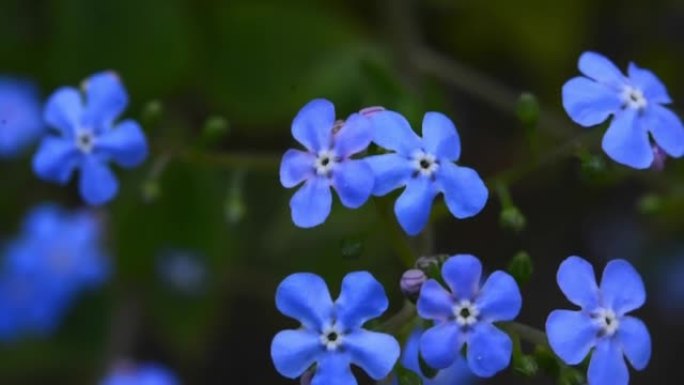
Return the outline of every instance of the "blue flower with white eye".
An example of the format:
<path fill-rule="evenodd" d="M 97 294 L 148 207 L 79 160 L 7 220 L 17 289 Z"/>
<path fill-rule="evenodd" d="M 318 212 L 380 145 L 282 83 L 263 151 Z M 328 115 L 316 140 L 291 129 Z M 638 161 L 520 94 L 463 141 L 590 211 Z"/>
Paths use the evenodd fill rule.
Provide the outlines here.
<path fill-rule="evenodd" d="M 493 322 L 513 320 L 519 313 L 522 303 L 520 291 L 514 279 L 508 274 L 502 271 L 493 272 L 480 287 L 482 266 L 478 259 L 471 255 L 455 255 L 447 260 L 442 267 L 442 276 L 450 290 L 445 289 L 434 279 L 427 280 L 421 290 L 417 305 L 418 314 L 423 318 L 434 321 L 435 325 L 422 335 L 420 343 L 420 352 L 426 363 L 434 368 L 441 369 L 451 366 L 457 360 L 463 346 L 467 346 L 467 362 L 472 372 L 481 377 L 490 377 L 507 367 L 510 362 L 512 351 L 512 342 L 508 335 L 493 325 Z"/>
<path fill-rule="evenodd" d="M 461 150 L 460 140 L 454 124 L 445 115 L 435 112 L 429 112 L 425 114 L 422 125 L 423 135 L 422 139 L 412 130 L 407 120 L 398 113 L 388 110 L 375 113 L 369 116 L 372 123 L 373 141 L 381 147 L 395 152 L 366 158 L 376 177 L 373 194 L 381 196 L 401 187 L 407 186 L 397 201 L 394 209 L 399 222 L 405 231 L 411 235 L 416 235 L 424 228 L 428 221 L 433 201 L 438 193 L 443 193 L 448 208 L 455 217 L 462 219 L 476 215 L 484 208 L 488 197 L 488 191 L 483 181 L 474 169 L 459 166 L 453 163 L 459 159 Z"/>
<path fill-rule="evenodd" d="M 316 226 L 324 222 L 330 213 L 332 201 L 331 186 L 335 189 L 343 205 L 349 208 L 357 208 L 364 204 L 370 196 L 374 182 L 373 172 L 365 161 L 360 159 L 351 159 L 351 156 L 366 149 L 371 140 L 369 123 L 364 115 L 357 113 L 353 114 L 345 121 L 336 121 L 334 106 L 330 101 L 323 99 L 315 99 L 308 103 L 299 111 L 292 124 L 292 132 L 295 139 L 305 147 L 306 151 L 290 149 L 283 156 L 280 169 L 280 181 L 284 187 L 290 188 L 305 182 L 294 195 L 290 202 L 293 222 L 300 227 L 307 228 Z"/>
<path fill-rule="evenodd" d="M 36 142 L 45 131 L 45 127 L 41 115 L 41 102 L 38 96 L 38 91 L 32 83 L 27 81 L 5 77 L 0 77 L 0 157 L 9 158 L 17 156 L 28 146 Z"/>
<path fill-rule="evenodd" d="M 101 205 L 113 199 L 118 190 L 118 182 L 109 165 L 112 162 L 124 168 L 136 167 L 144 161 L 148 153 L 147 141 L 139 124 L 131 119 L 118 123 L 114 122 L 128 104 L 128 95 L 119 77 L 114 72 L 102 72 L 92 76 L 84 82 L 85 98 L 76 88 L 64 87 L 54 92 L 47 102 L 44 113 L 45 122 L 56 130 L 56 135 L 49 135 L 45 137 L 33 159 L 33 170 L 40 178 L 53 183 L 66 184 L 71 178 L 74 170 L 79 169 L 79 189 L 82 197 L 89 205 Z"/>
<path fill-rule="evenodd" d="M 574 304 L 581 307 L 580 311 L 562 310 L 555 310 L 549 316 L 546 323 L 546 329 L 549 342 L 554 352 L 565 362 L 570 365 L 580 364 L 593 348 L 587 376 L 589 385 L 626 385 L 629 381 L 629 373 L 623 355 L 635 369 L 642 370 L 647 366 L 651 355 L 651 341 L 649 333 L 643 322 L 626 314 L 643 306 L 646 296 L 644 286 L 640 276 L 630 263 L 623 260 L 614 260 L 608 263 L 604 270 L 600 285 L 597 285 L 593 268 L 587 261 L 579 257 L 571 256 L 562 263 L 558 271 L 557 278 L 558 284 L 565 296 Z"/>
<path fill-rule="evenodd" d="M 641 68 L 630 62 L 627 77 L 607 58 L 594 52 L 586 52 L 580 56 L 578 66 L 583 75 L 569 80 L 562 88 L 563 106 L 573 121 L 580 125 L 587 127 L 602 123 L 612 115 L 612 120 L 603 138 L 602 146 L 607 155 L 618 163 L 637 169 L 650 167 L 654 160 L 654 151 L 650 143 L 651 139 L 670 156 L 677 157 L 684 155 L 684 127 L 680 119 L 664 105 L 672 102 L 664 85 L 651 71 Z"/>
<path fill-rule="evenodd" d="M 160 365 L 152 363 L 148 363 L 137 365 L 124 363 L 117 366 L 104 379 L 100 381 L 100 385 L 177 385 L 180 383 L 176 376 L 168 369 Z"/>
<path fill-rule="evenodd" d="M 369 320 L 381 315 L 388 308 L 388 300 L 381 284 L 368 272 L 353 272 L 346 275 L 342 282 L 341 293 L 334 303 L 322 278 L 312 273 L 297 273 L 289 276 L 279 285 L 276 295 L 276 305 L 280 312 L 301 322 L 300 329 L 280 331 L 274 338 L 271 347 L 271 356 L 277 371 L 283 376 L 293 379 L 305 373 L 312 365 L 316 365 L 311 385 L 357 385 L 349 365 L 354 364 L 362 369 L 371 377 L 376 380 L 382 379 L 389 374 L 399 357 L 400 349 L 398 342 L 390 335 L 366 330 L 361 327 Z"/>

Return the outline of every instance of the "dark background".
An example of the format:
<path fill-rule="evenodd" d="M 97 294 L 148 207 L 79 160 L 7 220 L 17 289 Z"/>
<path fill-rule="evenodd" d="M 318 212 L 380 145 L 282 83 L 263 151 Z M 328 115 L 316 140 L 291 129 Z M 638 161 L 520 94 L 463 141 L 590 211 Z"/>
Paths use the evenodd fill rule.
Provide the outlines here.
<path fill-rule="evenodd" d="M 366 268 L 385 284 L 394 312 L 402 305 L 397 282 L 403 268 L 371 202 L 358 210 L 343 209 L 337 201 L 327 223 L 310 231 L 293 227 L 287 203 L 292 192 L 280 187 L 277 171 L 280 155 L 293 144 L 289 123 L 300 107 L 315 96 L 332 99 L 341 117 L 372 104 L 402 111 L 418 128 L 424 110 L 443 111 L 457 123 L 463 145 L 462 164 L 476 168 L 488 181 L 492 197 L 483 213 L 464 222 L 443 215 L 426 234 L 410 241 L 417 254 L 469 252 L 481 257 L 487 269 L 502 269 L 517 251 L 526 249 L 535 261 L 536 272 L 524 291 L 522 321 L 541 328 L 550 309 L 570 307 L 555 285 L 555 270 L 563 258 L 575 253 L 594 261 L 599 272 L 610 258 L 628 258 L 642 271 L 650 299 L 638 313 L 653 334 L 654 357 L 645 373 L 632 372 L 632 384 L 673 384 L 681 382 L 681 357 L 684 352 L 684 241 L 683 164 L 671 159 L 664 172 L 628 170 L 611 162 L 599 151 L 601 128 L 590 132 L 572 124 L 561 109 L 560 87 L 575 74 L 577 57 L 587 49 L 603 52 L 624 69 L 631 59 L 662 77 L 675 101 L 684 100 L 684 3 L 680 1 L 540 0 L 376 0 L 245 0 L 223 1 L 199 0 L 4 0 L 0 2 L 0 71 L 33 78 L 46 96 L 59 85 L 76 84 L 95 71 L 114 68 L 125 81 L 133 102 L 125 114 L 143 122 L 154 152 L 143 167 L 120 173 L 122 190 L 116 200 L 100 211 L 109 220 L 108 243 L 117 271 L 105 288 L 81 297 L 53 337 L 0 346 L 0 382 L 4 384 L 93 384 L 119 358 L 161 362 L 176 371 L 185 384 L 289 384 L 274 371 L 268 354 L 271 337 L 279 330 L 296 324 L 275 311 L 273 296 L 278 281 L 294 271 L 312 271 L 324 276 L 335 293 L 345 272 Z M 73 208 L 81 204 L 75 189 L 42 183 L 30 172 L 30 155 L 0 164 L 0 237 L 16 234 L 22 215 L 37 202 L 56 201 Z M 181 294 L 164 284 L 157 271 L 158 254 L 177 248 L 196 251 L 209 269 L 206 284 L 198 294 Z M 500 205 L 491 179 L 512 168 L 526 171 L 511 178 L 512 199 L 527 218 L 527 227 L 518 234 L 499 226 Z M 525 90 L 537 96 L 544 112 L 538 128 L 526 129 L 514 113 L 519 94 Z M 229 135 L 209 141 L 202 128 L 221 117 L 229 123 Z M 525 379 L 505 373 L 488 383 L 525 383 Z M 360 255 L 344 252 L 358 240 L 364 245 Z M 591 168 L 587 159 L 606 167 Z M 548 377 L 534 383 L 552 383 Z M 164 106 L 160 116 L 154 106 Z"/>

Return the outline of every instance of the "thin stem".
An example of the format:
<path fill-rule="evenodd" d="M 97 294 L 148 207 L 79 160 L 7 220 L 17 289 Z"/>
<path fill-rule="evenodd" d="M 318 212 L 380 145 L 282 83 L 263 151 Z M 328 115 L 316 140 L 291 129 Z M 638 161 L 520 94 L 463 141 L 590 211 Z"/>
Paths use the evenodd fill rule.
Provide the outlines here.
<path fill-rule="evenodd" d="M 549 347 L 547 338 L 544 332 L 528 325 L 517 322 L 507 322 L 499 324 L 501 328 L 509 332 L 518 336 L 522 339 L 535 345 Z"/>
<path fill-rule="evenodd" d="M 383 224 L 390 241 L 390 243 L 397 255 L 402 262 L 405 268 L 409 268 L 413 267 L 416 259 L 415 253 L 408 241 L 403 231 L 396 222 L 390 205 L 388 200 L 380 198 L 375 198 L 374 203 L 378 216 Z"/>

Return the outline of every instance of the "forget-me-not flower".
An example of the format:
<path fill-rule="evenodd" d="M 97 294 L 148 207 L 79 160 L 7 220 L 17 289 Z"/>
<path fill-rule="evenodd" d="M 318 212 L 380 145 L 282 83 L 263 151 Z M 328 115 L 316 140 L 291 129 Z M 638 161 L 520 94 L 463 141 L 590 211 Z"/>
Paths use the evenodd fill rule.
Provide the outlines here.
<path fill-rule="evenodd" d="M 597 285 L 594 271 L 590 263 L 579 257 L 571 256 L 562 263 L 557 274 L 558 285 L 567 298 L 582 309 L 577 311 L 567 310 L 555 310 L 549 316 L 546 323 L 546 329 L 549 342 L 554 352 L 567 364 L 573 365 L 581 363 L 593 348 L 587 376 L 589 385 L 627 385 L 629 381 L 629 373 L 623 355 L 635 369 L 642 370 L 647 366 L 651 355 L 651 341 L 649 333 L 643 322 L 626 314 L 643 306 L 646 296 L 644 286 L 639 274 L 627 261 L 618 259 L 608 263 L 604 270 L 600 285 Z"/>
<path fill-rule="evenodd" d="M 381 315 L 388 308 L 388 300 L 381 284 L 368 272 L 351 272 L 343 280 L 340 295 L 334 303 L 323 279 L 317 275 L 309 273 L 297 273 L 289 276 L 279 285 L 276 295 L 276 307 L 284 314 L 301 322 L 301 328 L 281 331 L 274 337 L 271 347 L 271 354 L 275 367 L 280 374 L 291 379 L 299 377 L 315 364 L 315 370 L 311 385 L 357 385 L 349 365 L 353 364 L 363 369 L 372 379 L 380 380 L 389 374 L 400 355 L 399 343 L 390 335 L 366 330 L 361 327 L 369 320 Z"/>
<path fill-rule="evenodd" d="M 56 130 L 56 135 L 49 135 L 45 137 L 33 159 L 33 169 L 40 178 L 54 183 L 65 184 L 70 180 L 75 170 L 79 171 L 79 189 L 82 197 L 88 204 L 97 205 L 106 203 L 116 195 L 118 190 L 118 182 L 109 165 L 110 161 L 122 167 L 131 168 L 140 165 L 147 156 L 148 150 L 146 138 L 139 124 L 133 120 L 115 121 L 128 104 L 128 95 L 119 77 L 114 72 L 104 72 L 93 75 L 84 82 L 85 95 L 75 88 L 63 87 L 54 92 L 47 102 L 44 113 L 46 123 Z"/>
<path fill-rule="evenodd" d="M 443 192 L 448 209 L 454 216 L 461 219 L 473 216 L 480 212 L 485 205 L 488 197 L 488 191 L 484 183 L 476 171 L 470 168 L 458 166 L 454 162 L 459 159 L 461 150 L 460 140 L 456 128 L 450 119 L 441 113 L 429 112 L 425 114 L 422 125 L 423 135 L 422 139 L 412 130 L 407 120 L 396 112 L 387 110 L 374 113 L 369 117 L 372 123 L 373 142 L 394 153 L 373 156 L 366 158 L 376 177 L 373 194 L 380 196 L 384 195 L 395 189 L 407 186 L 395 204 L 395 213 L 401 226 L 409 235 L 416 235 L 424 228 L 428 221 L 433 201 L 438 193 Z"/>
<path fill-rule="evenodd" d="M 100 381 L 100 385 L 177 385 L 180 383 L 176 376 L 168 369 L 158 364 L 152 363 L 137 364 L 123 363 L 114 368 L 105 378 Z"/>
<path fill-rule="evenodd" d="M 594 52 L 586 52 L 580 56 L 578 66 L 583 75 L 569 80 L 562 88 L 563 105 L 570 117 L 577 123 L 586 127 L 596 125 L 605 121 L 610 115 L 614 116 L 602 140 L 603 150 L 616 162 L 638 169 L 648 168 L 653 163 L 654 153 L 650 143 L 651 139 L 670 156 L 677 157 L 684 155 L 684 127 L 680 119 L 664 105 L 672 103 L 664 84 L 650 71 L 639 67 L 633 63 L 629 63 L 627 77 L 607 58 Z"/>
<path fill-rule="evenodd" d="M 36 87 L 29 81 L 5 77 L 0 77 L 0 157 L 13 157 L 18 155 L 28 146 L 36 142 L 45 131 L 45 127 L 41 115 L 41 104 Z"/>
<path fill-rule="evenodd" d="M 447 260 L 442 267 L 442 276 L 450 290 L 445 289 L 436 280 L 431 279 L 424 283 L 417 303 L 418 314 L 423 318 L 434 321 L 435 325 L 426 331 L 421 338 L 420 351 L 426 363 L 435 368 L 440 369 L 449 367 L 457 360 L 463 346 L 467 345 L 467 362 L 473 373 L 481 377 L 490 377 L 508 366 L 510 362 L 512 351 L 512 342 L 508 335 L 493 325 L 493 322 L 513 320 L 519 313 L 522 303 L 520 291 L 513 277 L 502 271 L 493 272 L 481 286 L 482 265 L 478 259 L 471 255 L 455 255 Z"/>

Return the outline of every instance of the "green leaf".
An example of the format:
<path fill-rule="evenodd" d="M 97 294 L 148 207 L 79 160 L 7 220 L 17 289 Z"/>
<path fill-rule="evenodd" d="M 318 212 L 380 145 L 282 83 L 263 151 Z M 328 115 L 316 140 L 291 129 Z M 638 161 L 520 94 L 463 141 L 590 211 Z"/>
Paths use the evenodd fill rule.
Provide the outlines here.
<path fill-rule="evenodd" d="M 422 385 L 423 382 L 420 376 L 414 372 L 407 369 L 400 365 L 398 365 L 396 371 L 397 380 L 399 385 Z"/>

